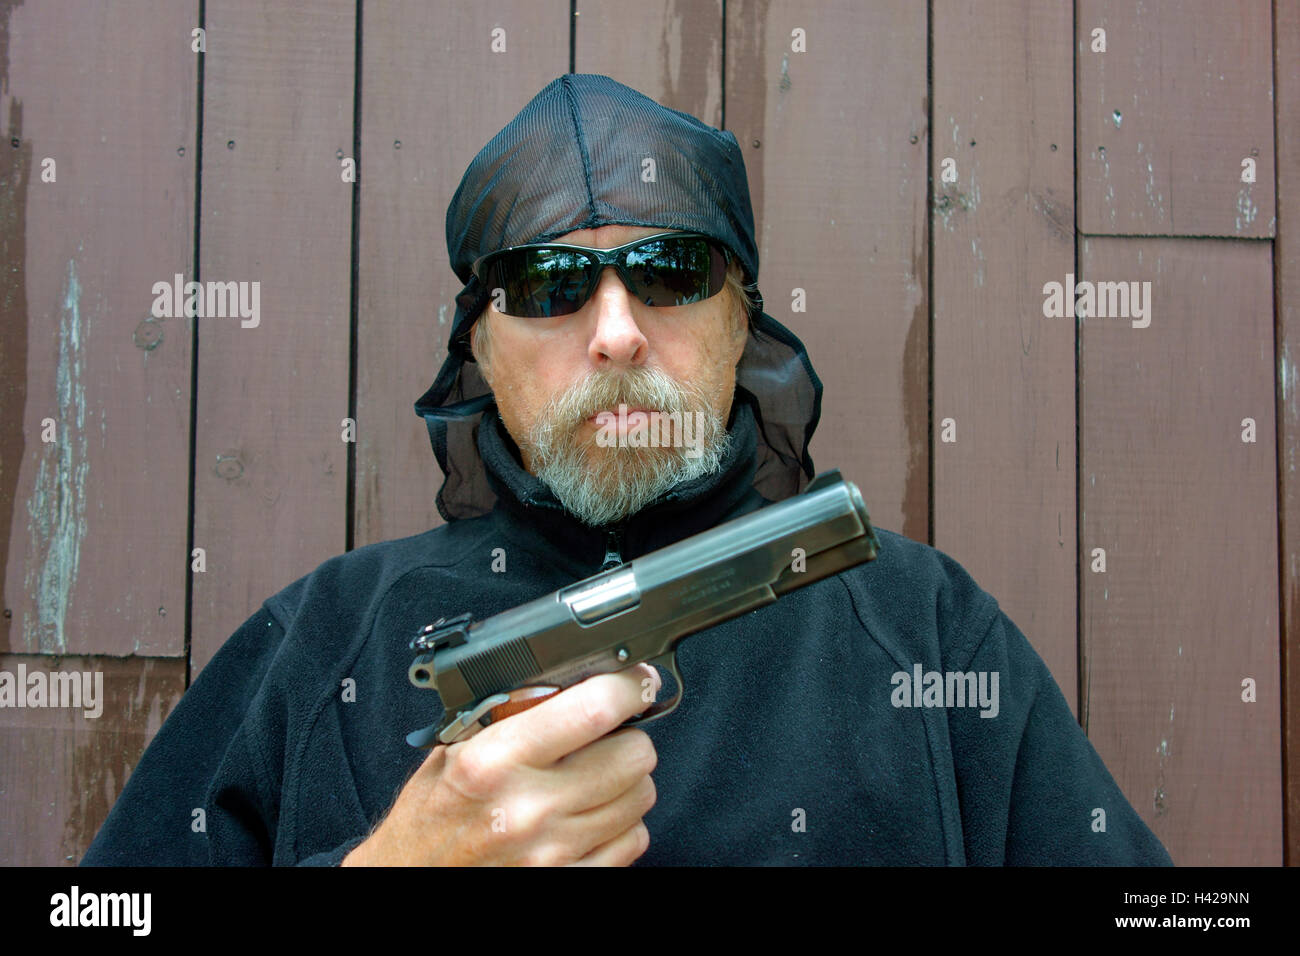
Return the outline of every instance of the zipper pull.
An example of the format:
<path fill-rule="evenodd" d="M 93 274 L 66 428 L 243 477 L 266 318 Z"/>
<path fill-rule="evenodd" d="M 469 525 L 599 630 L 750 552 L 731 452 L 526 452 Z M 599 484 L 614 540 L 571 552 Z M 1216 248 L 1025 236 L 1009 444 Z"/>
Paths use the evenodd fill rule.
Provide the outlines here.
<path fill-rule="evenodd" d="M 622 523 L 607 531 L 606 546 L 606 552 L 599 572 L 604 572 L 617 567 L 624 563 L 622 555 L 624 528 Z"/>

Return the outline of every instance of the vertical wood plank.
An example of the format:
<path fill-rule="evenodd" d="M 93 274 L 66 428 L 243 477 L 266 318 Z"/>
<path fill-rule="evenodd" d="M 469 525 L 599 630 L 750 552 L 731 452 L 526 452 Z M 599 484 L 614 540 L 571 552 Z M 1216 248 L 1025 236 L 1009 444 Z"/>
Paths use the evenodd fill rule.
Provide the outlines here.
<path fill-rule="evenodd" d="M 349 365 L 352 184 L 343 180 L 341 160 L 352 147 L 356 4 L 350 0 L 326 0 L 301 8 L 262 0 L 214 0 L 207 4 L 200 265 L 200 281 L 260 283 L 260 312 L 255 324 L 240 317 L 200 317 L 195 483 L 194 544 L 206 551 L 206 570 L 193 576 L 192 674 L 198 670 L 265 598 L 345 548 L 347 451 L 341 425 L 349 409 Z"/>
<path fill-rule="evenodd" d="M 4 4 L 0 16 L 0 265 L 0 556 L 4 593 L 0 648 L 31 652 L 179 655 L 184 649 L 191 349 L 188 322 L 151 316 L 152 286 L 190 268 L 194 201 L 196 56 L 188 43 L 198 4 L 135 1 L 112 6 L 59 3 Z"/>
<path fill-rule="evenodd" d="M 599 2 L 578 2 L 575 26 L 575 63 L 577 72 L 605 74 L 671 108 L 686 112 L 719 129 L 722 122 L 722 33 L 723 17 L 721 0 L 707 0 L 685 3 L 674 0 L 603 0 Z M 628 43 L 628 37 L 637 37 L 637 43 Z"/>
<path fill-rule="evenodd" d="M 1078 46 L 1079 229 L 1088 234 L 1265 237 L 1275 234 L 1270 0 L 1154 0 L 1134 6 L 1129 0 L 1077 0 Z M 1243 159 L 1255 160 L 1255 183 L 1242 182 Z M 1105 30 L 1106 52 L 1092 52 L 1095 29 Z"/>
<path fill-rule="evenodd" d="M 1117 781 L 1179 865 L 1275 865 L 1282 862 L 1275 451 L 1270 245 L 1263 243 L 1209 240 L 1088 238 L 1081 245 L 1081 272 L 1088 281 L 1150 282 L 1150 325 L 1134 329 L 1129 318 L 1080 319 L 1082 539 L 1086 729 Z M 1105 549 L 1105 573 L 1092 571 L 1092 549 Z M 1243 703 L 1243 679 L 1255 681 L 1255 703 Z M 1255 420 L 1255 442 L 1243 442 L 1245 418 Z"/>
<path fill-rule="evenodd" d="M 940 0 L 934 6 L 933 45 L 934 147 L 932 152 L 934 344 L 934 544 L 962 563 L 1030 639 L 1070 702 L 1077 698 L 1074 331 L 1071 320 L 1044 318 L 1042 286 L 1049 281 L 1063 282 L 1074 267 L 1071 11 L 1069 5 L 1019 2 L 987 6 Z"/>
<path fill-rule="evenodd" d="M 569 68 L 569 6 L 567 0 L 493 0 L 465 6 L 405 1 L 363 5 L 361 197 L 359 208 L 356 504 L 354 542 L 357 546 L 423 531 L 442 522 L 434 502 L 443 477 L 430 448 L 427 430 L 411 406 L 434 379 L 443 359 L 461 285 L 449 266 L 445 235 L 446 210 L 467 166 L 480 149 L 542 88 Z M 505 52 L 492 52 L 493 29 L 504 30 Z"/>
<path fill-rule="evenodd" d="M 874 522 L 922 541 L 929 540 L 929 487 L 926 172 L 926 5 L 903 0 L 867 5 L 840 0 L 812 5 L 785 0 L 730 0 L 726 6 L 726 123 L 743 147 L 756 220 L 761 261 L 759 283 L 769 313 L 803 339 L 825 387 L 821 422 L 810 451 L 818 470 L 836 467 L 861 487 Z M 803 29 L 807 52 L 793 52 L 795 29 Z M 806 311 L 794 312 L 798 291 L 803 289 Z"/>
<path fill-rule="evenodd" d="M 1289 772 L 1285 785 L 1285 859 L 1288 866 L 1300 863 L 1300 476 L 1297 472 L 1297 459 L 1300 455 L 1300 397 L 1297 393 L 1300 351 L 1300 5 L 1279 2 L 1276 6 L 1275 43 L 1278 232 L 1274 247 L 1278 377 L 1280 533 L 1283 677 L 1285 706 L 1283 715 L 1284 759 Z"/>
<path fill-rule="evenodd" d="M 41 866 L 74 865 L 83 856 L 151 739 L 179 700 L 184 689 L 185 665 L 182 659 L 61 657 L 0 654 L 0 669 L 15 678 L 40 673 L 47 688 L 50 674 L 91 675 L 92 693 L 99 672 L 102 689 L 96 717 L 81 698 L 82 707 L 0 708 L 0 866 Z M 47 705 L 55 698 L 47 693 Z"/>

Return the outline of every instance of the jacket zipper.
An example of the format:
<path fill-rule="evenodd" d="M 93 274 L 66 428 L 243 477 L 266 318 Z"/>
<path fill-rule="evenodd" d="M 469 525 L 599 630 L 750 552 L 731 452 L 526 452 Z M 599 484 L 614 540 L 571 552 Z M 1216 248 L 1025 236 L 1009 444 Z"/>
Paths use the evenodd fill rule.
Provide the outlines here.
<path fill-rule="evenodd" d="M 624 563 L 622 553 L 625 525 L 621 523 L 607 531 L 606 542 L 606 552 L 600 570 L 602 572 L 610 570 Z"/>

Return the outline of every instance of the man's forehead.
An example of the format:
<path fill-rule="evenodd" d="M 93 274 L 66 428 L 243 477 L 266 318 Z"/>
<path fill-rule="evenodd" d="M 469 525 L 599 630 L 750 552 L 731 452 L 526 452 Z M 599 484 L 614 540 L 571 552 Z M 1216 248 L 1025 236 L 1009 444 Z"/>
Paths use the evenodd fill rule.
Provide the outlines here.
<path fill-rule="evenodd" d="M 668 232 L 681 231 L 657 227 L 632 226 L 627 225 L 604 225 L 599 227 L 576 230 L 559 237 L 555 241 L 602 249 L 613 248 L 643 238 Z"/>

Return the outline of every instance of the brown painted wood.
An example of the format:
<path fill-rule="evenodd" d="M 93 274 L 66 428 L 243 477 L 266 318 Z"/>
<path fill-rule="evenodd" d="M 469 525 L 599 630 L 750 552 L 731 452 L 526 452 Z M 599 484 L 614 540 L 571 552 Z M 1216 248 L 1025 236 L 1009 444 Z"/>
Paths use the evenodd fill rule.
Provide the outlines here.
<path fill-rule="evenodd" d="M 407 1 L 363 6 L 362 152 L 359 248 L 356 498 L 354 543 L 358 546 L 422 531 L 441 523 L 434 500 L 443 479 L 431 449 L 426 428 L 411 406 L 434 379 L 443 359 L 461 285 L 449 266 L 445 235 L 446 210 L 468 164 L 478 152 L 542 87 L 569 69 L 569 7 L 566 0 L 496 2 L 449 6 Z M 505 29 L 505 53 L 491 52 L 492 29 Z"/>
<path fill-rule="evenodd" d="M 1114 777 L 1179 865 L 1276 865 L 1282 861 L 1276 507 L 1271 251 L 1267 243 L 1213 240 L 1088 238 L 1080 246 L 1083 280 L 1151 282 L 1150 326 L 1134 329 L 1129 319 L 1092 317 L 1081 321 L 1081 451 L 1085 728 Z M 1106 573 L 1091 570 L 1093 548 L 1105 549 Z M 1244 678 L 1255 680 L 1257 703 L 1242 702 Z M 1243 443 L 1243 418 L 1256 421 L 1256 442 Z"/>
<path fill-rule="evenodd" d="M 103 696 L 96 694 L 101 713 L 94 718 L 83 708 L 0 708 L 0 866 L 73 865 L 82 858 L 147 746 L 182 695 L 185 676 L 185 661 L 176 659 L 61 657 L 0 654 L 0 669 L 17 679 L 22 664 L 28 677 L 40 671 L 48 687 L 50 673 L 91 674 L 91 688 L 95 688 L 97 671 Z"/>
<path fill-rule="evenodd" d="M 1275 235 L 1270 0 L 1151 0 L 1136 7 L 1128 0 L 1077 0 L 1079 229 L 1090 234 L 1264 237 Z M 1256 183 L 1243 183 L 1241 161 L 1246 158 L 1256 159 Z M 1106 53 L 1092 53 L 1092 31 L 1106 30 Z"/>
<path fill-rule="evenodd" d="M 1071 322 L 1044 318 L 1042 287 L 1048 281 L 1063 282 L 1074 266 L 1071 16 L 1070 6 L 1020 1 L 991 8 L 944 0 L 934 5 L 933 78 L 935 137 L 931 160 L 934 189 L 933 236 L 934 355 L 934 544 L 961 563 L 1031 640 L 1072 705 L 1077 696 L 1074 332 Z M 955 424 L 955 441 L 942 441 L 947 418 Z M 945 167 L 956 172 L 956 182 L 944 182 Z"/>
<path fill-rule="evenodd" d="M 1300 452 L 1300 381 L 1296 378 L 1300 371 L 1300 6 L 1293 4 L 1276 5 L 1275 36 L 1278 231 L 1274 253 L 1278 353 L 1279 479 L 1281 546 L 1282 641 L 1284 692 L 1285 823 L 1285 852 L 1287 865 L 1300 863 L 1300 474 L 1296 473 Z"/>
<path fill-rule="evenodd" d="M 119 5 L 4 4 L 0 18 L 0 251 L 0 556 L 4 593 L 0 649 L 35 652 L 178 655 L 184 650 L 191 338 L 185 319 L 152 318 L 152 286 L 190 268 L 194 204 L 196 56 L 188 45 L 197 4 L 131 2 Z M 41 440 L 45 419 L 52 419 L 55 441 Z"/>
<path fill-rule="evenodd" d="M 1130 799 L 1181 863 L 1280 863 L 1285 805 L 1294 856 L 1300 787 L 1282 795 L 1282 729 L 1296 777 L 1297 709 L 1279 712 L 1282 684 L 1300 700 L 1297 548 L 1295 337 L 1300 260 L 1284 229 L 1300 219 L 1296 196 L 1300 23 L 1292 6 L 1277 9 L 1278 242 L 1090 239 L 1079 278 L 1152 281 L 1156 307 L 1150 329 L 1091 318 L 1081 328 L 1084 715 L 1091 738 Z M 169 654 L 182 652 L 189 363 L 188 321 L 163 318 L 163 342 L 147 351 L 152 284 L 189 271 L 193 229 L 196 4 L 115 5 L 113 15 L 26 2 L 0 11 L 0 371 L 0 518 L 9 650 Z M 263 598 L 344 547 L 349 277 L 352 186 L 340 179 L 338 151 L 351 152 L 355 4 L 222 3 L 208 4 L 201 279 L 261 281 L 261 327 L 243 330 L 236 319 L 201 320 L 195 543 L 207 548 L 208 571 L 195 575 L 195 670 Z M 929 494 L 925 6 L 732 2 L 727 4 L 726 122 L 744 146 L 758 221 L 768 310 L 807 340 L 828 392 L 814 458 L 861 483 L 876 521 L 926 541 Z M 973 17 L 947 0 L 935 4 L 936 174 L 946 138 L 976 178 L 978 202 L 935 209 L 936 421 L 946 400 L 980 411 L 989 458 L 961 442 L 936 461 L 935 542 L 968 566 L 1040 648 L 1070 594 L 1047 583 L 1060 569 L 1043 555 L 1031 586 L 962 542 L 1001 538 L 1004 555 L 1024 545 L 985 514 L 1045 515 L 1057 493 L 1041 454 L 1071 384 L 1049 383 L 1059 330 L 1036 318 L 1070 225 L 1049 147 L 1069 108 L 1058 103 L 1060 13 L 1031 6 Z M 444 210 L 468 160 L 540 87 L 568 67 L 568 3 L 556 0 L 435 8 L 412 1 L 364 5 L 356 543 L 428 528 L 440 476 L 411 403 L 439 367 L 458 282 L 445 265 Z M 1078 0 L 1080 223 L 1088 231 L 1272 235 L 1269 4 L 1147 3 L 1140 18 L 1127 5 Z M 109 704 L 98 720 L 59 710 L 0 710 L 0 865 L 79 860 L 146 744 L 182 693 L 183 659 L 4 655 L 0 669 L 103 670 Z M 645 5 L 579 5 L 578 70 L 601 70 L 715 123 L 708 20 L 716 5 Z M 59 468 L 39 439 L 42 404 L 59 409 L 59 383 L 76 398 L 55 414 L 85 440 Z M 1224 144 L 1242 140 L 1261 150 L 1239 231 L 1239 160 L 1220 171 Z M 1088 21 L 1103 16 L 1112 59 L 1089 62 Z M 1275 253 L 1279 354 L 1275 360 L 1269 280 Z M 1101 182 L 1089 141 L 1108 145 L 1109 178 Z M 490 53 L 492 27 L 508 29 L 509 53 Z M 791 314 L 789 289 L 806 288 L 810 311 Z M 1093 546 L 1107 548 L 1107 574 L 1088 571 Z M 58 160 L 58 183 L 39 181 L 43 156 Z M 809 54 L 789 52 L 793 27 L 807 31 Z M 997 344 L 1023 328 L 1028 356 Z M 1258 703 L 1240 702 L 1243 676 L 1256 678 Z M 1138 96 L 1115 128 L 1112 99 Z M 1274 512 L 1282 498 L 1281 595 Z M 1257 443 L 1239 441 L 1245 416 L 1256 418 Z M 1202 82 L 1210 63 L 1223 65 L 1221 86 Z M 81 293 L 66 309 L 70 261 Z M 1043 650 L 1059 679 L 1060 646 Z"/>
<path fill-rule="evenodd" d="M 758 231 L 760 258 L 759 284 L 768 313 L 800 335 L 825 386 L 822 420 L 810 450 L 818 471 L 838 467 L 861 488 L 875 523 L 925 542 L 929 534 L 928 333 L 926 197 L 926 5 L 902 0 L 869 5 L 844 1 L 815 4 L 731 0 L 726 6 L 726 123 L 743 147 Z M 792 53 L 794 29 L 805 30 L 807 53 Z M 795 288 L 805 290 L 806 312 L 793 312 Z"/>
<path fill-rule="evenodd" d="M 578 3 L 575 36 L 575 62 L 577 72 L 606 74 L 669 107 L 689 113 L 720 129 L 722 121 L 722 1 L 710 0 L 681 5 L 664 0 L 645 2 L 641 0 L 588 0 Z"/>
<path fill-rule="evenodd" d="M 199 318 L 198 422 L 196 439 L 194 543 L 206 549 L 206 571 L 193 574 L 192 672 L 196 672 L 265 598 L 345 549 L 347 448 L 340 423 L 348 416 L 352 184 L 343 181 L 341 159 L 352 150 L 356 4 L 347 0 L 326 0 L 303 8 L 255 0 L 232 0 L 207 6 L 200 280 L 260 283 L 260 324 L 245 328 L 243 318 Z"/>

